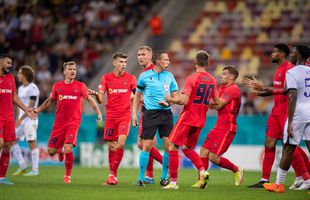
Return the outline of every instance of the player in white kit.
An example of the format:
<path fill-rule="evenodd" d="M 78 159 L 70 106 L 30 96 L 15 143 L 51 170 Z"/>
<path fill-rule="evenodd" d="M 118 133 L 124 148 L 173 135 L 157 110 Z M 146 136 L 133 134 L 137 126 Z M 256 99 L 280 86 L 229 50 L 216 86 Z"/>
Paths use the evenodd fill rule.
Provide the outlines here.
<path fill-rule="evenodd" d="M 21 152 L 20 146 L 18 145 L 17 141 L 13 143 L 12 150 L 13 155 L 17 160 L 19 164 L 19 167 L 16 172 L 13 173 L 13 175 L 19 175 L 23 174 L 25 176 L 35 176 L 39 175 L 39 150 L 37 147 L 37 137 L 38 119 L 34 120 L 30 120 L 22 110 L 18 108 L 17 115 L 17 119 L 15 123 L 16 135 L 19 141 L 24 141 L 25 137 L 31 151 L 32 170 L 26 173 L 28 167 L 25 161 Z M 22 66 L 19 70 L 17 76 L 18 80 L 22 85 L 18 89 L 18 96 L 25 105 L 30 108 L 37 108 L 39 99 L 39 90 L 37 86 L 33 82 L 35 74 L 33 69 L 29 66 Z"/>
<path fill-rule="evenodd" d="M 309 149 L 310 135 L 310 67 L 305 65 L 305 61 L 309 58 L 310 54 L 310 48 L 304 45 L 296 45 L 291 51 L 290 55 L 292 60 L 297 59 L 296 66 L 286 72 L 286 81 L 289 98 L 288 111 L 288 119 L 285 126 L 284 131 L 283 140 L 284 144 L 280 164 L 277 173 L 276 183 L 265 183 L 264 188 L 269 191 L 280 192 L 284 192 L 284 182 L 292 161 L 292 156 L 295 149 L 303 138 L 306 142 Z M 310 179 L 303 181 L 301 186 L 296 189 L 298 190 L 306 190 L 310 188 Z"/>

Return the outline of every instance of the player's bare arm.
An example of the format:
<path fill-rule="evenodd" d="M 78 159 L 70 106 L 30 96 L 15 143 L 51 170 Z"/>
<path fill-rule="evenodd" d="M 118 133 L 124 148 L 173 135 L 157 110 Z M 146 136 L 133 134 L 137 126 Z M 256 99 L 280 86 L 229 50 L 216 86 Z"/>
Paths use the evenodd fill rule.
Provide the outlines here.
<path fill-rule="evenodd" d="M 267 87 L 263 84 L 257 81 L 257 79 L 253 76 L 252 75 L 252 79 L 248 78 L 245 78 L 243 81 L 244 84 L 248 87 L 249 87 L 254 90 L 257 96 L 266 97 L 266 96 L 277 95 L 287 95 L 287 90 L 283 89 L 276 89 L 272 87 Z"/>
<path fill-rule="evenodd" d="M 99 92 L 89 89 L 88 88 L 88 93 L 91 95 L 95 96 L 96 100 L 99 104 L 102 104 L 104 101 L 104 92 L 100 92 L 99 90 Z"/>
<path fill-rule="evenodd" d="M 287 129 L 288 135 L 289 137 L 293 137 L 293 117 L 295 112 L 297 99 L 297 90 L 295 89 L 290 89 L 288 92 L 289 97 L 288 106 L 288 131 Z"/>
<path fill-rule="evenodd" d="M 25 112 L 21 117 L 16 120 L 15 125 L 16 128 L 20 126 L 23 121 L 27 116 L 27 115 Z M 33 109 L 35 105 L 35 100 L 30 99 L 28 107 L 29 108 Z M 18 115 L 16 116 L 19 116 L 19 110 L 17 110 L 18 114 L 17 112 Z"/>
<path fill-rule="evenodd" d="M 32 110 L 34 109 L 26 107 L 21 101 L 18 96 L 16 92 L 14 92 L 13 95 L 13 102 L 20 108 L 24 111 L 29 118 L 33 120 L 37 118 L 37 114 L 33 113 Z"/>
<path fill-rule="evenodd" d="M 100 110 L 97 104 L 94 99 L 90 96 L 87 98 L 87 100 L 90 104 L 92 108 L 96 113 L 97 115 L 97 120 L 95 120 L 99 123 L 103 122 L 102 121 L 102 115 Z"/>
<path fill-rule="evenodd" d="M 186 94 L 180 94 L 176 92 L 174 92 L 174 96 L 172 96 L 173 92 L 171 95 L 170 97 L 170 95 L 166 95 L 166 98 L 167 102 L 174 104 L 182 105 L 186 105 L 189 99 L 189 96 Z"/>
<path fill-rule="evenodd" d="M 53 100 L 50 96 L 38 107 L 39 108 L 33 109 L 34 113 L 38 114 L 39 113 L 43 111 L 47 108 L 49 107 Z"/>
<path fill-rule="evenodd" d="M 140 103 L 141 92 L 137 91 L 136 90 L 134 97 L 133 103 L 132 114 L 132 124 L 134 127 L 138 127 L 137 111 L 139 103 Z"/>
<path fill-rule="evenodd" d="M 227 102 L 216 96 L 214 97 L 213 98 L 213 102 L 211 102 L 209 103 L 209 107 L 212 109 L 218 110 L 224 107 L 227 103 Z"/>

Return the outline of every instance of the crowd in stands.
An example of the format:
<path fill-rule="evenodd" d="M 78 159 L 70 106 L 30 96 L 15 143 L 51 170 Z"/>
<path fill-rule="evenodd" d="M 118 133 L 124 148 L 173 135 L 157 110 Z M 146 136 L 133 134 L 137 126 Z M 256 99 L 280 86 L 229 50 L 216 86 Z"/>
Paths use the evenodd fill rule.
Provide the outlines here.
<path fill-rule="evenodd" d="M 51 83 L 62 79 L 62 62 L 69 60 L 73 60 L 77 62 L 78 66 L 78 79 L 87 82 L 101 67 L 101 57 L 106 53 L 113 52 L 120 44 L 126 36 L 132 32 L 137 25 L 149 11 L 151 6 L 155 4 L 158 0 L 107 0 L 103 1 L 99 0 L 86 1 L 80 0 L 75 1 L 55 0 L 21 1 L 17 0 L 4 0 L 0 2 L 0 53 L 8 53 L 14 57 L 14 67 L 17 69 L 22 65 L 26 64 L 32 66 L 37 72 L 36 76 L 38 85 L 41 92 L 41 100 L 46 98 L 51 90 Z"/>
<path fill-rule="evenodd" d="M 197 19 L 184 31 L 180 38 L 176 38 L 171 44 L 169 48 L 173 70 L 179 84 L 183 85 L 186 76 L 193 71 L 193 65 L 192 61 L 198 49 L 206 49 L 210 54 L 212 59 L 211 70 L 213 74 L 219 75 L 224 65 L 233 65 L 238 67 L 240 75 L 238 81 L 240 84 L 244 76 L 259 75 L 260 80 L 268 84 L 272 84 L 271 82 L 276 66 L 272 65 L 270 55 L 273 45 L 280 43 L 293 44 L 302 43 L 310 45 L 310 1 L 304 0 L 232 0 L 228 1 L 222 0 L 206 1 L 204 8 Z M 273 103 L 272 98 L 258 98 L 249 91 L 244 90 L 243 95 L 243 105 L 241 109 L 241 114 L 264 114 L 269 113 Z M 267 71 L 268 73 L 261 74 L 260 71 Z"/>

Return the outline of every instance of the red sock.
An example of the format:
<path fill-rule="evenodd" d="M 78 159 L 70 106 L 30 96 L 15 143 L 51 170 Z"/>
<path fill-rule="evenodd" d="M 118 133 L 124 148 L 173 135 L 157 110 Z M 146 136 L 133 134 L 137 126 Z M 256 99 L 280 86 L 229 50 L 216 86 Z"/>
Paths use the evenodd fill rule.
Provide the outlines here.
<path fill-rule="evenodd" d="M 115 151 L 114 159 L 114 163 L 113 163 L 111 171 L 113 175 L 117 177 L 117 172 L 120 164 L 123 157 L 124 151 L 123 147 L 122 149 L 117 149 L 116 153 Z"/>
<path fill-rule="evenodd" d="M 307 155 L 304 151 L 299 145 L 297 148 L 300 153 L 302 156 L 304 160 L 308 173 L 310 174 L 310 163 L 309 159 Z"/>
<path fill-rule="evenodd" d="M 177 182 L 178 176 L 179 159 L 178 154 L 178 150 L 176 151 L 169 151 L 169 170 L 171 178 L 171 181 Z"/>
<path fill-rule="evenodd" d="M 10 152 L 4 152 L 2 149 L 2 152 L 0 160 L 0 178 L 5 177 L 6 177 L 7 170 L 9 165 L 10 159 Z"/>
<path fill-rule="evenodd" d="M 206 171 L 208 169 L 209 165 L 209 160 L 205 157 L 200 157 L 201 160 Z"/>
<path fill-rule="evenodd" d="M 296 177 L 301 176 L 302 176 L 304 180 L 306 180 L 310 179 L 310 177 L 306 167 L 305 164 L 304 160 L 301 154 L 298 149 L 295 149 L 294 154 L 293 152 L 292 162 L 292 166 L 295 172 Z"/>
<path fill-rule="evenodd" d="M 154 160 L 150 155 L 149 160 L 146 170 L 146 176 L 152 178 L 153 178 L 153 164 Z"/>
<path fill-rule="evenodd" d="M 238 166 L 235 165 L 227 159 L 223 157 L 220 157 L 219 164 L 220 167 L 231 170 L 232 171 L 235 173 L 238 171 Z"/>
<path fill-rule="evenodd" d="M 116 151 L 111 151 L 109 148 L 109 153 L 108 157 L 109 161 L 109 165 L 110 173 L 112 170 L 114 162 L 114 158 Z"/>
<path fill-rule="evenodd" d="M 275 156 L 275 150 L 277 149 L 273 148 L 269 148 L 265 147 L 265 151 L 263 160 L 262 173 L 262 178 L 268 180 L 270 179 L 271 170 L 274 162 Z"/>
<path fill-rule="evenodd" d="M 156 147 L 152 147 L 150 151 L 150 156 L 160 163 L 162 164 L 162 156 Z"/>
<path fill-rule="evenodd" d="M 199 156 L 194 150 L 190 149 L 182 149 L 183 153 L 191 160 L 194 165 L 198 170 L 198 171 L 203 170 L 205 169 L 202 161 Z"/>
<path fill-rule="evenodd" d="M 69 152 L 71 153 L 65 153 L 65 168 L 66 168 L 65 172 L 65 176 L 71 176 L 72 166 L 73 168 L 74 157 L 73 152 Z"/>

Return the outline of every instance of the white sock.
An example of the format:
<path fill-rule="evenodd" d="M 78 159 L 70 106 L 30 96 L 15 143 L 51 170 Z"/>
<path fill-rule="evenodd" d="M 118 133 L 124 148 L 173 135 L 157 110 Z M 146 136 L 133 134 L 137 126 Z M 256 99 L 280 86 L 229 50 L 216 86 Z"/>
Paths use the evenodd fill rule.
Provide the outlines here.
<path fill-rule="evenodd" d="M 32 150 L 31 149 L 31 154 L 32 166 L 32 170 L 36 172 L 38 172 L 39 162 L 39 150 L 40 149 L 36 148 Z"/>
<path fill-rule="evenodd" d="M 298 176 L 298 178 L 297 176 L 295 180 L 299 181 L 303 181 L 303 180 L 302 176 Z"/>
<path fill-rule="evenodd" d="M 26 164 L 21 152 L 21 150 L 18 144 L 14 144 L 11 149 L 12 149 L 13 156 L 16 158 L 19 164 L 19 166 L 22 170 L 23 169 L 27 168 L 27 164 Z"/>
<path fill-rule="evenodd" d="M 287 173 L 287 171 L 282 169 L 279 167 L 277 172 L 276 183 L 276 184 L 280 185 L 278 184 L 284 184 Z"/>

